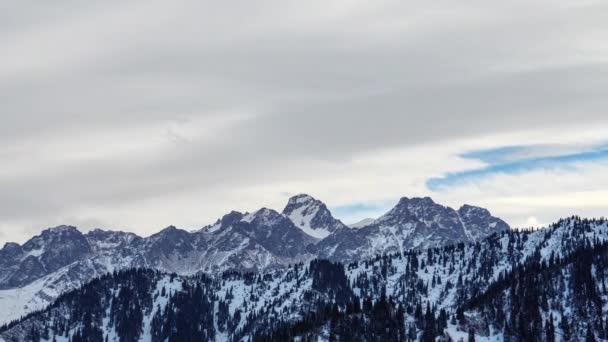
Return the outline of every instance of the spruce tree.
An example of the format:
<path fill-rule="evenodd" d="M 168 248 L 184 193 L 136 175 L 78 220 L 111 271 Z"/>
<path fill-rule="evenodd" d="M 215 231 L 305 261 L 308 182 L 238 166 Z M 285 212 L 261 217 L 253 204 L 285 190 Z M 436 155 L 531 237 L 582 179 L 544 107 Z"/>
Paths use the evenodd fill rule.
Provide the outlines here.
<path fill-rule="evenodd" d="M 545 326 L 546 342 L 555 342 L 555 333 L 552 314 L 551 314 L 549 319 L 546 322 Z"/>
<path fill-rule="evenodd" d="M 587 332 L 585 340 L 587 342 L 596 342 L 596 339 L 592 329 L 590 325 L 588 325 L 587 330 Z"/>

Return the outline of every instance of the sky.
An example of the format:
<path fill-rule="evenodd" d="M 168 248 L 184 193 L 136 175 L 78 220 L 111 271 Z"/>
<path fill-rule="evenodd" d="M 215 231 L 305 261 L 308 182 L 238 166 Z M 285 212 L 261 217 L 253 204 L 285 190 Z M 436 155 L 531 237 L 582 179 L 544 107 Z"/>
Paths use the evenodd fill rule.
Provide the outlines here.
<path fill-rule="evenodd" d="M 602 0 L 424 1 L 203 1 L 115 0 L 91 2 L 64 0 L 45 2 L 25 0 L 3 3 L 0 18 L 0 242 L 23 242 L 47 227 L 70 223 L 85 231 L 95 228 L 117 229 L 149 235 L 169 225 L 191 230 L 211 223 L 231 210 L 252 211 L 264 206 L 281 210 L 290 196 L 305 192 L 325 202 L 335 215 L 347 223 L 383 214 L 402 197 L 431 196 L 436 202 L 457 208 L 464 203 L 486 207 L 514 227 L 542 226 L 572 214 L 591 217 L 608 216 L 608 2 Z"/>

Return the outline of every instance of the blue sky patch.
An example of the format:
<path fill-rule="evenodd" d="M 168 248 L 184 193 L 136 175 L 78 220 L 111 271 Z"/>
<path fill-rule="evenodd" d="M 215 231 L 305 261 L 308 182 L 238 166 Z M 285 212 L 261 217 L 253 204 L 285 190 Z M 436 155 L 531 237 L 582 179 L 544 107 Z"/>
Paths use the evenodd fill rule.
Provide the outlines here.
<path fill-rule="evenodd" d="M 465 153 L 459 156 L 466 159 L 478 160 L 487 164 L 486 166 L 480 168 L 448 173 L 440 177 L 432 178 L 428 179 L 426 183 L 427 188 L 432 191 L 440 191 L 449 187 L 458 185 L 463 183 L 472 182 L 482 178 L 497 174 L 520 174 L 531 171 L 541 169 L 545 169 L 566 168 L 574 164 L 582 162 L 598 161 L 608 159 L 608 145 L 590 146 L 588 150 L 583 150 L 572 153 L 559 154 L 559 147 L 556 147 L 555 151 L 551 151 L 551 146 L 547 145 L 539 145 L 535 146 L 508 146 L 484 150 L 473 151 Z M 532 153 L 540 147 L 544 149 L 545 155 Z M 526 157 L 527 152 L 531 152 L 530 157 Z"/>

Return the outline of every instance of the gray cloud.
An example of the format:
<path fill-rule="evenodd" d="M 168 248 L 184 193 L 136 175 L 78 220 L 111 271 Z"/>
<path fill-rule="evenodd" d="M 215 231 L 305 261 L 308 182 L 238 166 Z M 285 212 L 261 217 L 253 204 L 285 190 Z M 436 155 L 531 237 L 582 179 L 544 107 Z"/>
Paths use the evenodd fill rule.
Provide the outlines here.
<path fill-rule="evenodd" d="M 162 1 L 113 1 L 90 5 L 66 0 L 49 4 L 18 2 L 0 14 L 0 42 L 7 52 L 0 56 L 0 157 L 10 168 L 0 175 L 0 214 L 6 226 L 31 227 L 58 215 L 86 222 L 106 222 L 104 217 L 78 217 L 81 206 L 109 211 L 145 200 L 203 192 L 215 194 L 241 187 L 262 187 L 266 184 L 290 184 L 322 171 L 329 164 L 338 168 L 367 153 L 526 130 L 585 124 L 590 127 L 606 123 L 605 110 L 608 106 L 608 52 L 603 43 L 605 1 L 517 1 L 499 5 L 477 0 L 465 6 L 448 1 L 429 4 L 400 1 L 383 1 L 371 3 L 328 2 L 236 1 L 220 5 L 194 1 L 172 4 Z M 145 226 L 151 222 L 134 214 L 129 221 Z M 4 231 L 0 241 L 19 235 Z"/>

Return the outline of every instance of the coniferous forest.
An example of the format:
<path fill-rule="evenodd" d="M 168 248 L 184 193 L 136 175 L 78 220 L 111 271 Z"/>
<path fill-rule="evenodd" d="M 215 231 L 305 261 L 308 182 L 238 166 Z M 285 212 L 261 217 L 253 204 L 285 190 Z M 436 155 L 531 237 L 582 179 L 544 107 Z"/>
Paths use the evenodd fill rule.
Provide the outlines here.
<path fill-rule="evenodd" d="M 0 327 L 0 337 L 6 341 L 122 341 L 374 341 L 599 341 L 608 339 L 607 305 L 608 301 L 608 226 L 606 220 L 587 220 L 574 217 L 558 222 L 545 230 L 529 231 L 505 231 L 473 244 L 460 244 L 422 250 L 411 250 L 345 264 L 320 259 L 290 265 L 287 269 L 261 273 L 227 271 L 217 275 L 201 273 L 189 277 L 147 269 L 131 269 L 109 273 L 61 296 L 47 308 Z"/>

